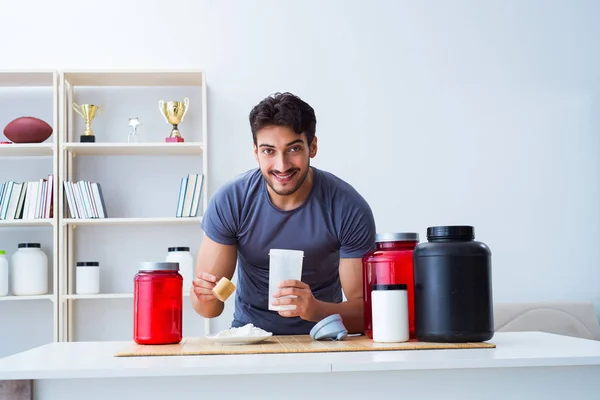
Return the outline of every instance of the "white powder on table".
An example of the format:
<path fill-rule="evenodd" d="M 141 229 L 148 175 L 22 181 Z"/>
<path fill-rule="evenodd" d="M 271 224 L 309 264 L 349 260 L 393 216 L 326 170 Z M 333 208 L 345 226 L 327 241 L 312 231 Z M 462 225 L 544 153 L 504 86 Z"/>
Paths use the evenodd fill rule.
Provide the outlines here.
<path fill-rule="evenodd" d="M 232 328 L 218 332 L 214 337 L 245 337 L 264 336 L 270 333 L 260 328 L 256 327 L 252 324 L 245 324 L 247 325 L 237 328 Z"/>

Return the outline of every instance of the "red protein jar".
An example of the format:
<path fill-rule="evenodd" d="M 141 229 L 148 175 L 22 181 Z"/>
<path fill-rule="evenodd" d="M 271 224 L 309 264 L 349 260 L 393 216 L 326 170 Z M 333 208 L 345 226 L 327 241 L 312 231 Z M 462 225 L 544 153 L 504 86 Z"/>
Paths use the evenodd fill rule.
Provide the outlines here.
<path fill-rule="evenodd" d="M 405 284 L 407 288 L 408 303 L 409 333 L 411 339 L 415 339 L 414 305 L 413 252 L 419 241 L 418 233 L 406 232 L 408 233 L 392 233 L 376 234 L 376 249 L 363 257 L 363 291 L 364 313 L 364 333 L 372 339 L 372 313 L 371 294 L 372 286 L 376 284 L 383 285 Z"/>
<path fill-rule="evenodd" d="M 182 313 L 183 291 L 183 279 L 179 272 L 179 262 L 143 262 L 134 278 L 134 341 L 139 344 L 176 344 L 182 340 Z"/>

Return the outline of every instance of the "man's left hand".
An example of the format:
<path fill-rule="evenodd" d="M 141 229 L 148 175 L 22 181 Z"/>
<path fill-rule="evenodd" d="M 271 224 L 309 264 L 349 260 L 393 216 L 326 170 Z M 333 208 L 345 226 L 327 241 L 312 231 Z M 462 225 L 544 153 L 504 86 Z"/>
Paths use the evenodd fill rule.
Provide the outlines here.
<path fill-rule="evenodd" d="M 278 285 L 280 290 L 274 293 L 272 303 L 274 305 L 294 305 L 297 307 L 293 310 L 285 310 L 279 311 L 279 315 L 286 317 L 294 317 L 298 316 L 307 321 L 314 321 L 318 302 L 314 297 L 310 288 L 306 283 L 296 280 L 285 280 Z M 290 295 L 296 298 L 285 297 Z"/>

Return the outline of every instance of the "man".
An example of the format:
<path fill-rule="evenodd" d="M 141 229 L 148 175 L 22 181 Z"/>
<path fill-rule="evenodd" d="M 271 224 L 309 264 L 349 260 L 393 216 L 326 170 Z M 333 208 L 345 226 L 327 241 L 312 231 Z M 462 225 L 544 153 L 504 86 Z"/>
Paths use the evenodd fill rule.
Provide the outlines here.
<path fill-rule="evenodd" d="M 360 194 L 347 183 L 330 173 L 311 167 L 309 160 L 317 155 L 316 119 L 313 107 L 290 93 L 279 93 L 265 99 L 252 109 L 249 117 L 254 144 L 254 154 L 259 167 L 242 174 L 220 188 L 212 197 L 203 218 L 204 237 L 197 257 L 196 274 L 193 284 L 192 304 L 197 313 L 207 318 L 215 318 L 223 312 L 224 304 L 215 297 L 211 290 L 222 276 L 232 279 L 237 262 L 239 266 L 233 327 L 238 327 L 251 323 L 274 334 L 307 334 L 318 321 L 332 314 L 340 314 L 349 333 L 363 332 L 362 256 L 374 247 L 376 230 L 372 211 Z M 303 250 L 304 256 L 301 281 L 285 281 L 280 284 L 280 290 L 272 301 L 274 305 L 296 305 L 296 310 L 268 311 L 269 252 L 271 248 Z M 342 302 L 342 288 L 347 300 Z"/>

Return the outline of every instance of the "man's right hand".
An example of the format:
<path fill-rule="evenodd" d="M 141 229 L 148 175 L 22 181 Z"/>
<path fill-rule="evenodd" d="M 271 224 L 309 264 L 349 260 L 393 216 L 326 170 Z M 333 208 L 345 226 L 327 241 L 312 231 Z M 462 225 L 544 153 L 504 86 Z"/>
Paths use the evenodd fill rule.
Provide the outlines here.
<path fill-rule="evenodd" d="M 212 302 L 218 300 L 212 291 L 216 284 L 220 279 L 214 275 L 204 272 L 200 272 L 202 273 L 193 280 L 193 291 L 196 296 L 201 303 Z"/>
<path fill-rule="evenodd" d="M 195 311 L 200 315 L 206 318 L 216 318 L 221 314 L 224 308 L 224 303 L 217 299 L 212 291 L 222 276 L 231 279 L 234 274 L 237 260 L 237 249 L 236 245 L 225 245 L 217 243 L 204 234 L 203 239 L 197 257 L 195 279 L 193 280 L 191 290 L 195 296 L 190 295 L 190 300 Z"/>

